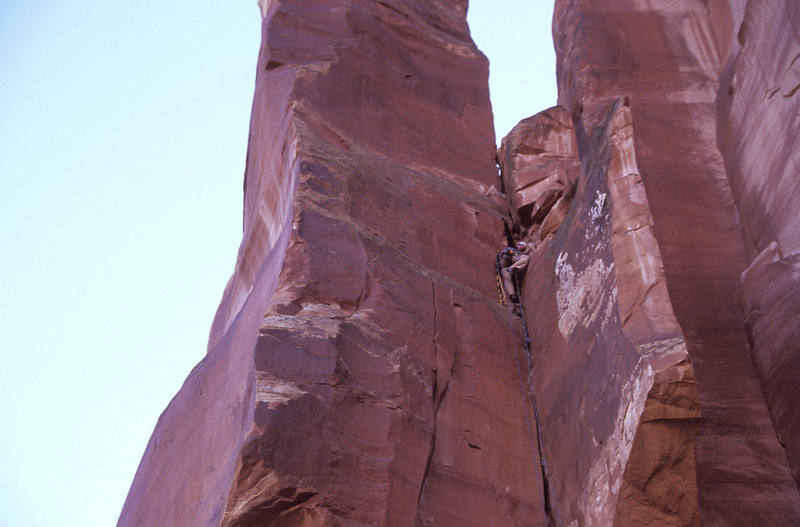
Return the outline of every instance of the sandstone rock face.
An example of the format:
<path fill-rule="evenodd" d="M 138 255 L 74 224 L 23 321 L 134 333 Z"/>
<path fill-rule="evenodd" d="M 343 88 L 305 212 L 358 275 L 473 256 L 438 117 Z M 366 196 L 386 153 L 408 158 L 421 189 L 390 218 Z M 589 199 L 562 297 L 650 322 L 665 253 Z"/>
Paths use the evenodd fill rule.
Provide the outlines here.
<path fill-rule="evenodd" d="M 618 100 L 598 126 L 585 150 L 580 176 L 562 198 L 571 205 L 565 218 L 554 204 L 539 225 L 534 224 L 519 236 L 536 244 L 522 288 L 533 359 L 531 378 L 540 418 L 542 454 L 548 468 L 549 504 L 554 525 L 642 525 L 643 518 L 665 525 L 698 525 L 694 435 L 700 423 L 699 405 L 685 339 L 672 310 L 649 205 L 638 166 L 631 112 L 625 100 Z M 504 141 L 500 157 L 514 162 L 503 163 L 503 179 L 512 183 L 510 195 L 514 196 L 516 173 L 546 175 L 552 171 L 551 157 L 559 153 L 544 149 L 521 160 L 508 152 L 533 151 L 533 147 L 555 133 L 574 136 L 560 144 L 575 144 L 574 131 L 552 117 L 569 115 L 558 106 L 532 118 L 543 124 L 531 133 L 530 120 L 523 121 Z M 555 235 L 542 233 L 542 225 L 554 216 L 560 219 Z M 573 163 L 578 161 L 577 149 L 572 149 Z M 528 206 L 522 197 L 519 208 Z"/>
<path fill-rule="evenodd" d="M 466 0 L 259 0 L 263 25 L 245 178 L 243 238 L 236 265 L 210 331 L 208 354 L 191 373 L 156 425 L 120 517 L 119 526 L 597 526 L 800 525 L 800 391 L 792 376 L 800 367 L 800 216 L 793 205 L 798 197 L 799 6 L 789 0 L 646 1 L 556 0 L 553 32 L 558 56 L 559 105 L 520 122 L 495 153 L 486 58 L 475 48 L 465 22 Z M 507 243 L 503 236 L 528 242 L 530 262 L 519 278 L 520 316 L 498 296 L 495 256 Z"/>
<path fill-rule="evenodd" d="M 565 210 L 570 197 L 564 195 L 577 179 L 580 169 L 577 153 L 577 146 L 571 116 L 563 108 L 555 107 L 520 122 L 503 141 L 498 156 L 502 167 L 503 189 L 507 191 L 513 223 L 521 228 L 527 229 L 534 225 L 542 225 L 552 209 Z M 538 239 L 552 233 L 561 220 L 554 224 L 552 217 L 547 225 L 553 228 L 541 227 Z M 557 203 L 564 204 L 554 208 Z"/>
<path fill-rule="evenodd" d="M 638 167 L 649 202 L 669 296 L 677 320 L 683 332 L 694 373 L 702 418 L 695 447 L 700 521 L 705 525 L 795 524 L 800 520 L 797 486 L 790 476 L 788 454 L 777 440 L 769 411 L 780 429 L 791 430 L 797 421 L 796 388 L 786 385 L 775 367 L 796 364 L 798 322 L 776 331 L 766 326 L 787 318 L 797 304 L 793 253 L 775 251 L 754 262 L 747 231 L 770 224 L 774 232 L 796 232 L 797 214 L 768 201 L 789 200 L 779 183 L 797 190 L 796 170 L 791 173 L 796 126 L 789 131 L 788 117 L 777 118 L 768 112 L 754 111 L 752 96 L 737 105 L 736 85 L 755 86 L 766 81 L 756 68 L 735 70 L 732 62 L 747 61 L 748 32 L 756 42 L 750 53 L 769 53 L 775 46 L 791 60 L 791 47 L 796 45 L 795 25 L 776 37 L 775 20 L 791 25 L 798 12 L 793 2 L 644 2 L 629 0 L 610 4 L 592 0 L 556 1 L 554 35 L 558 57 L 559 102 L 573 114 L 581 157 L 591 156 L 591 140 L 613 102 L 623 96 L 630 102 Z M 777 124 L 783 128 L 769 149 L 742 148 L 744 142 L 760 128 L 771 130 Z M 741 295 L 749 316 L 752 354 L 737 296 Z M 732 123 L 726 112 L 742 120 L 746 116 L 758 125 Z M 763 251 L 777 234 L 758 239 Z M 763 172 L 750 169 L 759 160 L 765 164 Z M 754 284 L 772 284 L 770 292 Z M 763 194 L 754 186 L 771 187 Z M 730 91 L 735 102 L 725 101 Z M 733 76 L 733 91 L 727 86 Z"/>
<path fill-rule="evenodd" d="M 753 357 L 780 441 L 785 446 L 795 481 L 800 482 L 800 387 L 794 378 L 800 367 L 800 332 L 797 325 L 800 313 L 800 216 L 797 212 L 800 201 L 800 148 L 800 4 L 787 1 L 751 2 L 735 10 L 736 39 L 723 67 L 717 96 L 718 142 L 727 170 L 734 198 L 739 209 L 748 265 L 742 276 L 741 299 L 753 348 Z"/>
<path fill-rule="evenodd" d="M 274 0 L 262 4 L 264 20 L 245 181 L 244 236 L 234 276 L 228 285 L 211 332 L 209 353 L 161 417 L 118 523 L 125 526 L 376 525 L 544 525 L 544 499 L 532 410 L 517 364 L 526 361 L 520 333 L 508 309 L 498 305 L 493 261 L 500 248 L 505 205 L 498 190 L 488 88 L 488 63 L 468 36 L 465 2 Z"/>

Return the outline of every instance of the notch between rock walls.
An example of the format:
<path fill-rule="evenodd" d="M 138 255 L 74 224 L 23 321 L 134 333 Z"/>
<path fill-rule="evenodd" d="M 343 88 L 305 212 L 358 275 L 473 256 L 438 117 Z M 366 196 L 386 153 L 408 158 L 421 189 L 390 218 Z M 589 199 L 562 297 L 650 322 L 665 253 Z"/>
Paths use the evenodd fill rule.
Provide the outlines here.
<path fill-rule="evenodd" d="M 548 527 L 556 527 L 556 523 L 553 517 L 552 498 L 550 488 L 550 476 L 549 471 L 542 448 L 542 441 L 541 422 L 536 399 L 535 383 L 533 379 L 534 361 L 521 286 L 518 276 L 515 271 L 512 275 L 514 291 L 517 296 L 517 302 L 510 301 L 508 305 L 512 320 L 519 318 L 519 326 L 522 331 L 522 347 L 527 359 L 527 366 L 526 375 L 523 375 L 519 357 L 519 345 L 520 339 L 517 331 L 512 330 L 512 337 L 514 344 L 513 351 L 521 393 L 524 402 L 526 426 L 531 453 L 533 459 L 538 458 L 541 477 L 545 516 Z M 502 171 L 498 170 L 500 191 L 506 196 L 507 204 L 507 217 L 503 219 L 505 238 L 509 247 L 516 247 L 514 233 L 522 232 L 521 225 L 513 220 L 514 216 L 511 211 L 512 206 L 506 190 Z M 533 416 L 533 423 L 531 423 L 528 407 L 530 405 Z M 496 158 L 497 167 L 501 170 L 500 159 Z"/>

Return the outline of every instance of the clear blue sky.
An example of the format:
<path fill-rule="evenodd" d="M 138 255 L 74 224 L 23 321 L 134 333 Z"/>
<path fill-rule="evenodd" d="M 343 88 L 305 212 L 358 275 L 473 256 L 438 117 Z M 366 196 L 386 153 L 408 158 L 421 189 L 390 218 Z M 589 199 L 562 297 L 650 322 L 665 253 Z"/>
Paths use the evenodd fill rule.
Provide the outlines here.
<path fill-rule="evenodd" d="M 159 414 L 205 351 L 211 319 L 233 266 L 241 234 L 242 180 L 260 26 L 256 1 L 148 0 L 140 2 L 4 0 L 0 10 L 0 286 L 0 527 L 104 527 L 114 525 L 139 461 Z M 473 0 L 469 15 L 474 38 L 492 62 L 491 85 L 498 140 L 520 119 L 556 103 L 554 63 L 550 33 L 552 0 Z"/>

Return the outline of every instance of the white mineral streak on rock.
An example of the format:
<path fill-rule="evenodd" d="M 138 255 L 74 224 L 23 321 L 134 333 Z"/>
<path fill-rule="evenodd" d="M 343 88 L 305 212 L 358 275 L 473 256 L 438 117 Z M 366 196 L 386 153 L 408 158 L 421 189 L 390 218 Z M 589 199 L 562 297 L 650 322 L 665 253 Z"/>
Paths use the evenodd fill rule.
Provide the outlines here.
<path fill-rule="evenodd" d="M 593 221 L 598 219 L 602 214 L 607 194 L 598 192 L 593 205 L 590 210 L 590 214 Z"/>
<path fill-rule="evenodd" d="M 258 371 L 255 373 L 256 379 L 255 387 L 256 385 L 255 397 L 256 403 L 264 403 L 268 404 L 270 409 L 273 409 L 292 400 L 296 399 L 307 393 L 296 385 L 273 376 L 265 372 Z"/>
<path fill-rule="evenodd" d="M 603 316 L 602 327 L 604 328 L 612 316 L 613 312 L 617 299 L 618 289 L 616 284 L 611 288 L 611 293 L 608 297 L 605 309 Z"/>
<path fill-rule="evenodd" d="M 608 194 L 597 191 L 595 199 L 589 211 L 590 217 L 590 222 L 584 233 L 584 239 L 588 242 L 593 237 L 601 233 L 606 222 L 601 219 L 608 212 L 607 202 Z M 604 236 L 600 243 L 603 247 L 607 245 L 607 241 Z"/>
<path fill-rule="evenodd" d="M 578 501 L 579 509 L 582 514 L 584 527 L 606 527 L 613 524 L 614 514 L 623 474 L 632 446 L 648 394 L 653 384 L 654 373 L 649 365 L 643 366 L 641 361 L 621 391 L 622 397 L 618 411 L 615 430 L 604 442 L 604 447 L 600 456 L 590 470 L 584 487 L 584 491 Z"/>
<path fill-rule="evenodd" d="M 559 280 L 558 290 L 556 295 L 559 312 L 559 330 L 565 338 L 569 336 L 579 324 L 587 327 L 594 322 L 600 312 L 606 307 L 607 299 L 610 295 L 612 304 L 616 289 L 608 287 L 606 281 L 614 267 L 614 262 L 607 264 L 601 259 L 596 259 L 584 270 L 576 273 L 572 266 L 567 261 L 568 256 L 567 252 L 561 252 L 558 257 L 555 268 L 555 273 Z"/>
<path fill-rule="evenodd" d="M 682 336 L 673 338 L 655 341 L 649 343 L 636 346 L 637 351 L 644 357 L 655 357 L 662 358 L 671 357 L 677 353 L 681 358 L 688 357 L 685 341 Z M 675 363 L 679 362 L 679 359 L 674 359 Z"/>

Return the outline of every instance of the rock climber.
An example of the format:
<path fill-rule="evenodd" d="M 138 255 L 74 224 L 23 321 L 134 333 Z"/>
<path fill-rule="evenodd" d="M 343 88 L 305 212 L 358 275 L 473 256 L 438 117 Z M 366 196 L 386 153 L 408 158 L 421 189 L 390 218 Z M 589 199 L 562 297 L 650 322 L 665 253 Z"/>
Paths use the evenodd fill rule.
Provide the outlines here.
<path fill-rule="evenodd" d="M 526 268 L 529 262 L 529 257 L 527 254 L 528 248 L 526 242 L 522 241 L 517 244 L 516 257 L 510 268 L 517 273 L 517 276 L 523 275 Z"/>
<path fill-rule="evenodd" d="M 509 245 L 500 252 L 497 257 L 497 269 L 502 281 L 503 296 L 509 299 L 515 304 L 519 302 L 518 293 L 514 284 L 515 280 L 515 273 L 518 282 L 520 276 L 524 271 L 529 261 L 529 257 L 526 253 L 528 245 L 524 242 L 519 242 L 516 247 Z"/>

